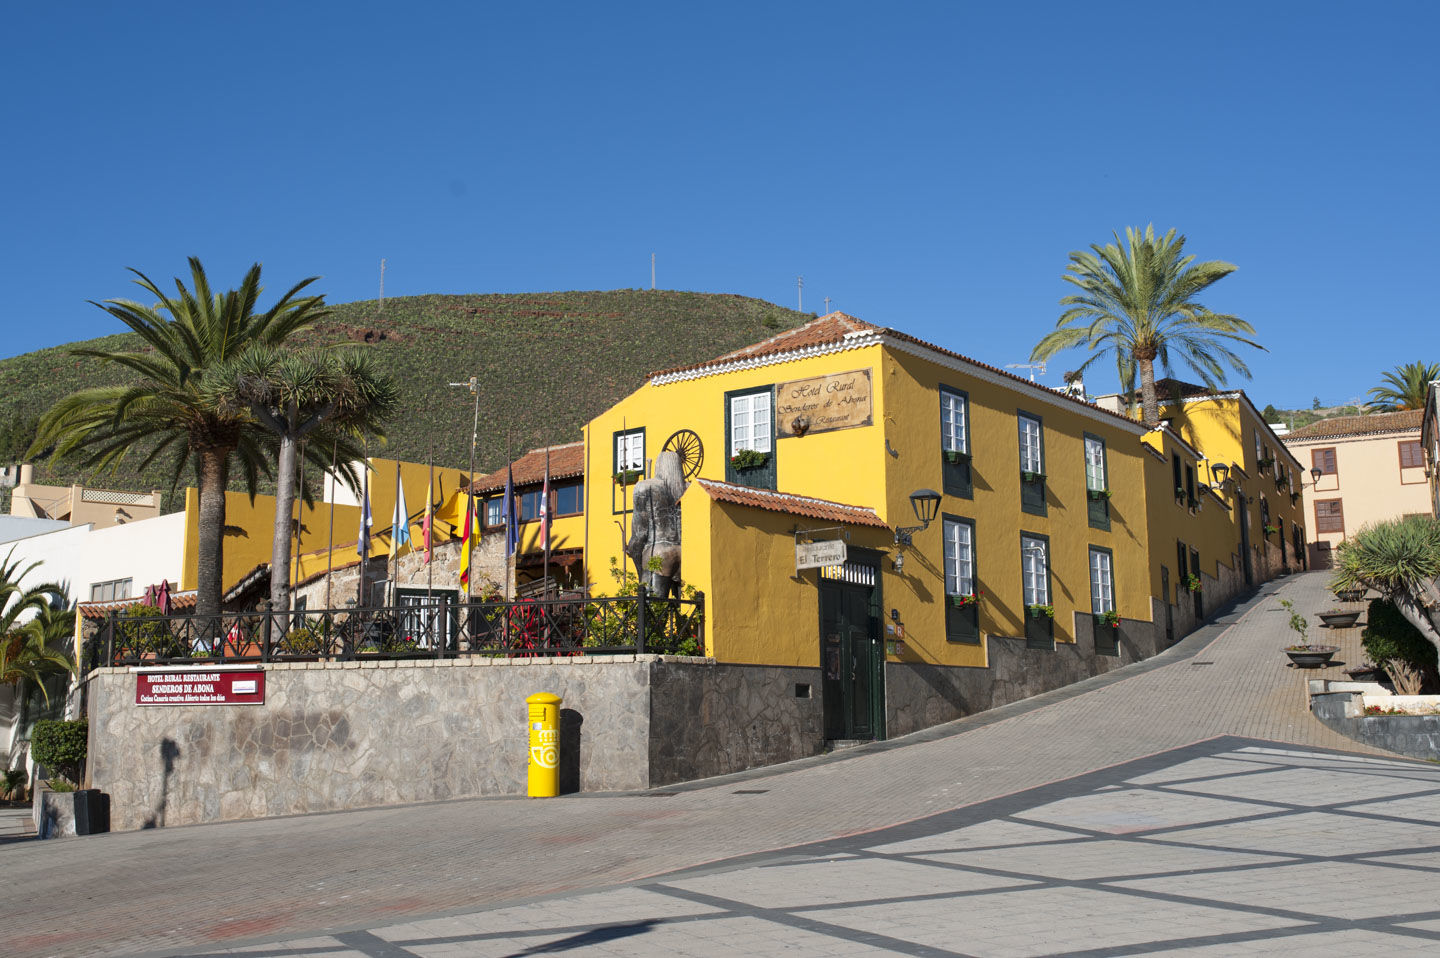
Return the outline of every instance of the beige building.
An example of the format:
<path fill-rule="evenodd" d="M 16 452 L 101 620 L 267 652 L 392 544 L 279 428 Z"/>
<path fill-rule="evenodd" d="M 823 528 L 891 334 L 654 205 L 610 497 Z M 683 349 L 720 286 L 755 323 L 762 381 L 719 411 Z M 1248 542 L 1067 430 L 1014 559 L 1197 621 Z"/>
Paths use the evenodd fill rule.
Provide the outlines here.
<path fill-rule="evenodd" d="M 21 464 L 12 491 L 10 514 L 16 516 L 66 521 L 72 526 L 91 524 L 99 528 L 157 517 L 161 514 L 162 495 L 160 491 L 134 492 L 94 489 L 82 485 L 60 486 L 35 484 L 32 465 Z"/>
<path fill-rule="evenodd" d="M 1422 410 L 1405 411 L 1328 419 L 1294 430 L 1281 439 L 1308 472 L 1301 484 L 1310 529 L 1309 556 L 1312 567 L 1328 567 L 1334 547 L 1367 524 L 1414 514 L 1433 515 L 1421 437 Z"/>

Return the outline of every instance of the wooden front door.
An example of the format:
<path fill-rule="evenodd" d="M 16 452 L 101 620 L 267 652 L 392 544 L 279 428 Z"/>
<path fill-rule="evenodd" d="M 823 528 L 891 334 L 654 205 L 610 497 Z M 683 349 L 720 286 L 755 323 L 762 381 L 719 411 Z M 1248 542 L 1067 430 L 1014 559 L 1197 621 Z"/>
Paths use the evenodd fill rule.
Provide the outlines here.
<path fill-rule="evenodd" d="M 845 566 L 822 569 L 819 581 L 822 681 L 825 735 L 827 740 L 863 740 L 884 738 L 883 685 L 884 659 L 880 633 L 879 568 L 849 561 Z"/>

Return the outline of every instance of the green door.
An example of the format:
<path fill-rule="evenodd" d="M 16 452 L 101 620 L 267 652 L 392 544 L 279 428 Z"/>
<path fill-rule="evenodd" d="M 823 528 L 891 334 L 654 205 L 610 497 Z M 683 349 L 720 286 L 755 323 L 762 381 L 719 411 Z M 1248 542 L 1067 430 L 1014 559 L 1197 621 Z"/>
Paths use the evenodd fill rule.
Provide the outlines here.
<path fill-rule="evenodd" d="M 878 579 L 878 569 L 848 564 L 835 572 L 842 578 L 825 578 L 823 570 L 819 583 L 821 635 L 822 688 L 826 740 L 862 740 L 884 738 L 883 705 L 883 668 L 877 587 L 853 580 Z"/>

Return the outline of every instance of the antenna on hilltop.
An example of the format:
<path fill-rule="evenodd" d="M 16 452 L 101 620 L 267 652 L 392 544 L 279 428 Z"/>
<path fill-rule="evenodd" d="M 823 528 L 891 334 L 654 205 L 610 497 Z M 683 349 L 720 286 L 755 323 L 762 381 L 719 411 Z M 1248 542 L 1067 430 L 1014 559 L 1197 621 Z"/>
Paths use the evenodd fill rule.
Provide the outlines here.
<path fill-rule="evenodd" d="M 1029 378 L 1032 383 L 1036 381 L 1035 376 L 1037 370 L 1041 376 L 1046 375 L 1047 365 L 1044 360 L 1034 363 L 1008 364 L 1004 367 L 1007 369 L 1026 369 L 1030 370 Z"/>
<path fill-rule="evenodd" d="M 656 289 L 656 254 L 652 252 L 651 259 L 651 289 L 652 291 Z"/>
<path fill-rule="evenodd" d="M 384 276 L 386 268 L 386 261 L 383 257 L 380 262 L 379 295 L 379 311 L 383 311 L 384 293 Z"/>

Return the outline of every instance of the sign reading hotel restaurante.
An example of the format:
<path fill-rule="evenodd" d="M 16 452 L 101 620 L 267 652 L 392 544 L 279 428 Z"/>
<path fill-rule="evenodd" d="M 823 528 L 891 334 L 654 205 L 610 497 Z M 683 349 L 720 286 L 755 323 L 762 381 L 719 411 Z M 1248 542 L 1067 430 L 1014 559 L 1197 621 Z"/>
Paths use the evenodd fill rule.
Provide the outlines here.
<path fill-rule="evenodd" d="M 187 705 L 229 705 L 264 704 L 265 674 L 263 670 L 245 670 L 241 671 L 182 671 L 142 672 L 137 674 L 136 704 L 144 706 Z"/>
<path fill-rule="evenodd" d="M 871 425 L 873 421 L 871 371 L 864 369 L 777 384 L 776 390 L 776 422 L 778 434 L 783 437 L 802 436 L 808 434 Z"/>

